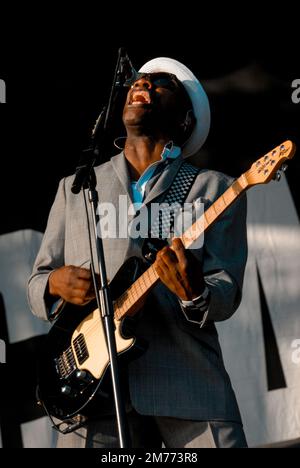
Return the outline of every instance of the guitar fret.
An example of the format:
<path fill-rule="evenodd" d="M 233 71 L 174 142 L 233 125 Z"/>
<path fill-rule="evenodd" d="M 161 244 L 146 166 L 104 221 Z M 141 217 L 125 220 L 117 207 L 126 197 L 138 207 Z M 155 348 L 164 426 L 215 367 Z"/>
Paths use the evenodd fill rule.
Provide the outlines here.
<path fill-rule="evenodd" d="M 224 209 L 227 205 L 224 194 L 221 196 L 221 200 L 223 204 L 222 210 L 223 209 Z"/>
<path fill-rule="evenodd" d="M 143 288 L 144 286 L 144 292 L 147 291 L 147 285 L 145 277 L 144 273 L 143 275 L 142 273 L 141 277 L 140 277 L 144 284 Z"/>
<path fill-rule="evenodd" d="M 158 275 L 157 275 L 155 270 L 153 266 L 152 266 L 147 270 L 149 278 L 149 279 L 151 283 L 157 279 L 158 277 Z M 151 276 L 152 274 L 152 278 Z"/>
<path fill-rule="evenodd" d="M 227 207 L 232 201 L 233 192 L 231 186 L 223 195 L 224 202 Z"/>
<path fill-rule="evenodd" d="M 127 296 L 126 301 L 127 301 L 132 304 L 134 303 L 134 301 L 133 297 L 131 293 L 131 289 L 130 287 L 127 291 Z"/>
<path fill-rule="evenodd" d="M 136 289 L 134 284 L 129 288 L 128 292 L 131 296 L 133 300 L 134 300 L 134 299 L 136 295 Z"/>
<path fill-rule="evenodd" d="M 123 303 L 122 305 L 119 297 L 115 302 L 114 313 L 116 319 L 119 320 L 120 320 L 123 314 L 125 314 L 125 311 Z"/>
<path fill-rule="evenodd" d="M 150 267 L 145 273 L 145 278 L 147 277 L 148 282 L 151 282 L 151 268 L 153 267 Z"/>
<path fill-rule="evenodd" d="M 219 208 L 218 201 L 212 205 L 212 209 L 213 208 L 216 215 L 216 218 L 219 216 L 220 212 L 218 209 Z"/>
<path fill-rule="evenodd" d="M 204 227 L 206 228 L 210 223 L 208 216 L 208 209 L 204 214 L 204 220 L 205 224 Z"/>
<path fill-rule="evenodd" d="M 216 217 L 215 213 L 213 212 L 212 207 L 208 208 L 205 213 L 208 220 L 208 226 L 215 221 Z"/>

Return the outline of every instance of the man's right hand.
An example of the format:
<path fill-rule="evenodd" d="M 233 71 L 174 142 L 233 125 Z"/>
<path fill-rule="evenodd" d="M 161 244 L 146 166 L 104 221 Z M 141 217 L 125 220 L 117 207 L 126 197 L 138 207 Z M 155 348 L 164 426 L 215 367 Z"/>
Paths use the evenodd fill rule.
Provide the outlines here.
<path fill-rule="evenodd" d="M 50 274 L 48 283 L 49 285 L 49 294 L 56 297 L 60 297 L 66 301 L 76 305 L 84 305 L 95 298 L 92 276 L 90 270 L 70 265 L 71 266 L 64 266 L 54 271 Z"/>

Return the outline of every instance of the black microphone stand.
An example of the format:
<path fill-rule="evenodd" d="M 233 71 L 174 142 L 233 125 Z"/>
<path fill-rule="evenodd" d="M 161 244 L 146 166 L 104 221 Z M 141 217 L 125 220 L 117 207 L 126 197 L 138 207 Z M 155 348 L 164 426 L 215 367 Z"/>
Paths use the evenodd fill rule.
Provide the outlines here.
<path fill-rule="evenodd" d="M 105 147 L 108 126 L 112 118 L 114 105 L 120 88 L 123 87 L 126 81 L 126 76 L 123 71 L 124 56 L 125 52 L 123 48 L 120 48 L 108 105 L 107 108 L 103 108 L 92 132 L 91 143 L 87 149 L 83 151 L 79 164 L 76 170 L 73 184 L 71 189 L 73 193 L 77 194 L 82 190 L 85 197 L 84 189 L 88 189 L 88 196 L 91 208 L 94 229 L 97 257 L 99 268 L 100 284 L 98 290 L 98 283 L 96 278 L 91 247 L 91 268 L 94 285 L 97 304 L 105 332 L 107 348 L 110 362 L 113 392 L 118 430 L 119 442 L 121 448 L 129 448 L 131 444 L 126 416 L 124 399 L 121 391 L 115 335 L 114 314 L 114 310 L 107 278 L 103 246 L 101 235 L 99 231 L 100 226 L 97 226 L 98 217 L 97 212 L 99 200 L 98 193 L 96 189 L 96 177 L 94 167 L 96 161 L 101 163 L 101 150 L 98 143 L 99 137 Z M 91 246 L 91 239 L 89 234 L 90 248 Z"/>

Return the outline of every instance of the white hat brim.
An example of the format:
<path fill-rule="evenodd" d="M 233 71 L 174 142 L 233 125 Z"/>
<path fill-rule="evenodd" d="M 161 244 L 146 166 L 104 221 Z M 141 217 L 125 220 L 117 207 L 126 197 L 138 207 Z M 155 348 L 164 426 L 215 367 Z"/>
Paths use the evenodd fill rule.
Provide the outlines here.
<path fill-rule="evenodd" d="M 210 127 L 210 108 L 207 95 L 199 81 L 191 71 L 183 64 L 175 59 L 164 57 L 160 57 L 149 61 L 140 68 L 139 72 L 145 73 L 166 72 L 174 74 L 184 86 L 191 100 L 196 120 L 196 124 L 190 137 L 182 148 L 183 157 L 189 157 L 197 153 L 203 145 L 208 135 Z"/>

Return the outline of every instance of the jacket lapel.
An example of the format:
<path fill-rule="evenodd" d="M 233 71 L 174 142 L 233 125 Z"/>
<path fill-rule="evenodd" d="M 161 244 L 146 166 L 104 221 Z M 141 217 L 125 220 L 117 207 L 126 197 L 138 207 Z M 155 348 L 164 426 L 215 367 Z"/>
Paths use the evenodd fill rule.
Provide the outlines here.
<path fill-rule="evenodd" d="M 156 198 L 163 194 L 171 185 L 177 173 L 183 162 L 183 158 L 184 157 L 180 156 L 169 163 L 164 170 L 159 178 L 157 182 L 149 192 L 146 197 L 144 201 L 145 205 L 152 202 Z"/>
<path fill-rule="evenodd" d="M 181 154 L 179 157 L 169 163 L 163 171 L 157 182 L 149 192 L 146 196 L 144 203 L 145 205 L 152 202 L 156 198 L 163 194 L 171 185 L 177 173 L 183 162 L 183 158 Z M 124 152 L 112 157 L 111 160 L 112 165 L 122 185 L 125 189 L 132 203 L 132 194 L 130 182 L 130 177 L 125 157 Z"/>
<path fill-rule="evenodd" d="M 124 152 L 122 152 L 117 155 L 112 157 L 111 159 L 111 163 L 122 185 L 125 189 L 132 203 L 132 194 L 130 182 L 130 177 L 125 157 Z"/>

